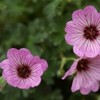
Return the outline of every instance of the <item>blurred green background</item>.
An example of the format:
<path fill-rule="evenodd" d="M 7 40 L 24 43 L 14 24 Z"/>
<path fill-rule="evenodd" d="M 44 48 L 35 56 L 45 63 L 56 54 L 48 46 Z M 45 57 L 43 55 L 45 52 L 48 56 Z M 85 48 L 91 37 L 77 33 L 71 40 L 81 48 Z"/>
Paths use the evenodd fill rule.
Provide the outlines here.
<path fill-rule="evenodd" d="M 6 53 L 8 49 L 13 47 L 18 48 L 22 48 L 24 47 L 30 49 L 33 54 L 35 55 L 39 55 L 43 58 L 47 60 L 49 65 L 48 69 L 43 75 L 41 84 L 38 87 L 29 89 L 30 90 L 22 90 L 12 87 L 7 84 L 5 84 L 1 77 L 0 80 L 0 100 L 91 100 L 100 100 L 100 91 L 99 91 L 95 93 L 90 93 L 89 95 L 85 96 L 82 95 L 78 92 L 72 93 L 70 89 L 73 77 L 70 77 L 63 81 L 61 79 L 64 73 L 70 66 L 72 62 L 72 61 L 67 62 L 65 61 L 71 58 L 69 57 L 75 57 L 74 53 L 73 52 L 72 47 L 66 44 L 64 37 L 65 34 L 64 29 L 67 21 L 71 20 L 71 16 L 73 11 L 83 8 L 88 5 L 94 5 L 100 12 L 100 0 L 0 0 L 0 60 L 2 60 L 6 58 Z M 0 70 L 1 74 L 2 70 Z"/>

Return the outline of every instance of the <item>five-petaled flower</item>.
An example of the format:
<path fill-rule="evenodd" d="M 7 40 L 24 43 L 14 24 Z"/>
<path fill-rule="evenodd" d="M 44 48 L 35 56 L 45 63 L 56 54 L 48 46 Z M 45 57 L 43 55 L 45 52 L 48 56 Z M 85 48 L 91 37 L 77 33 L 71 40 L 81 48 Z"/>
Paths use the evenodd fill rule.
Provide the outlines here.
<path fill-rule="evenodd" d="M 90 57 L 94 57 L 98 55 L 100 51 L 100 13 L 98 13 L 96 9 L 92 6 L 88 6 L 83 9 L 85 10 L 75 10 L 77 11 L 73 12 L 72 17 L 72 21 L 70 21 L 67 23 L 66 24 L 65 31 L 67 34 L 65 35 L 65 39 L 68 44 L 73 45 L 73 49 L 74 53 L 81 57 L 85 57 L 83 56 Z"/>
<path fill-rule="evenodd" d="M 40 57 L 38 56 L 33 56 L 31 52 L 27 49 L 23 48 L 18 50 L 14 48 L 12 48 L 8 50 L 7 55 L 7 59 L 6 59 L 0 63 L 0 65 L 3 70 L 3 74 L 2 74 L 4 78 L 7 82 L 9 84 L 15 87 L 17 87 L 21 89 L 29 89 L 31 87 L 35 87 L 39 85 L 41 81 L 41 77 L 46 69 L 47 69 L 48 65 L 46 61 L 44 59 L 40 59 Z"/>
<path fill-rule="evenodd" d="M 64 79 L 68 76 L 73 74 L 76 73 L 72 84 L 72 89 L 71 87 L 72 92 L 74 92 L 78 90 L 80 90 L 81 93 L 85 95 L 89 93 L 90 93 L 90 91 L 96 92 L 96 90 L 97 92 L 99 88 L 100 74 L 100 56 L 96 56 L 95 58 L 86 58 L 88 57 L 83 58 L 79 58 L 75 60 L 71 67 L 65 74 L 62 78 L 63 79 Z"/>

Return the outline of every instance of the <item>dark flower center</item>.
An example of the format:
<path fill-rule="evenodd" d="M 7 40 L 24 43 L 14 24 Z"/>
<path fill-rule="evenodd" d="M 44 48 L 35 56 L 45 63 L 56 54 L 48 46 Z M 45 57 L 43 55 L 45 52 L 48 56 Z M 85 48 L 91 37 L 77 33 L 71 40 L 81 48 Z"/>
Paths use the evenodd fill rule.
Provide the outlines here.
<path fill-rule="evenodd" d="M 25 65 L 19 65 L 17 69 L 17 73 L 20 78 L 28 78 L 30 76 L 31 72 L 31 70 L 29 66 Z"/>
<path fill-rule="evenodd" d="M 84 37 L 87 39 L 92 40 L 96 39 L 99 34 L 98 35 L 98 31 L 95 26 L 91 25 L 91 26 L 85 28 L 84 31 Z"/>
<path fill-rule="evenodd" d="M 77 70 L 80 71 L 84 71 L 88 69 L 89 67 L 88 68 L 89 61 L 86 59 L 82 59 L 78 62 L 77 66 Z"/>

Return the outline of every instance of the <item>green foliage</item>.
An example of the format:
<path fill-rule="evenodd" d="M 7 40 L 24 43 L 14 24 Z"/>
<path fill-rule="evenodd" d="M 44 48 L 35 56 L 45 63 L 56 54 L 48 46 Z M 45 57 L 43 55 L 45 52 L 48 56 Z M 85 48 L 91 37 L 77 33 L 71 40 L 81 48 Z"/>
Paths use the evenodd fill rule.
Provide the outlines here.
<path fill-rule="evenodd" d="M 4 81 L 3 77 L 0 77 L 0 93 L 2 91 L 6 84 L 5 79 Z"/>
<path fill-rule="evenodd" d="M 61 78 L 64 73 L 64 71 L 70 67 L 71 63 L 66 63 L 67 60 L 71 58 L 75 57 L 74 53 L 73 55 L 72 47 L 66 44 L 64 37 L 65 34 L 64 29 L 67 21 L 71 20 L 71 15 L 74 10 L 83 8 L 87 5 L 95 5 L 98 10 L 100 11 L 100 6 L 99 8 L 100 0 L 0 0 L 0 60 L 1 60 L 5 59 L 7 50 L 13 47 L 17 48 L 21 48 L 25 47 L 31 50 L 34 55 L 40 55 L 40 56 L 48 61 L 49 67 L 47 71 L 43 75 L 41 84 L 37 87 L 32 89 L 26 90 L 22 90 L 14 88 L 8 85 L 4 86 L 6 84 L 4 80 L 0 79 L 0 85 L 3 84 L 3 88 L 2 92 L 0 89 L 0 100 L 52 100 L 99 100 L 100 96 L 98 96 L 98 93 L 91 94 L 87 97 L 83 96 L 79 93 L 71 93 L 70 88 L 71 84 L 70 79 L 63 81 L 62 82 Z M 65 58 L 67 59 L 66 61 Z"/>

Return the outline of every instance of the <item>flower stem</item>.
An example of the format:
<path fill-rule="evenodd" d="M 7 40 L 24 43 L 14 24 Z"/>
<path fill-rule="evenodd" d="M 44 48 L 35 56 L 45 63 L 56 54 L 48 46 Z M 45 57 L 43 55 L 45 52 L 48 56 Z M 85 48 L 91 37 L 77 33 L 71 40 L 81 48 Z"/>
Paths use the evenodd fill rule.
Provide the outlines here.
<path fill-rule="evenodd" d="M 72 57 L 66 58 L 67 57 L 62 57 L 61 62 L 61 64 L 57 74 L 59 75 L 57 76 L 62 76 L 60 75 L 64 74 L 64 69 L 63 68 L 66 63 L 66 62 L 70 61 L 74 61 L 76 59 Z"/>

